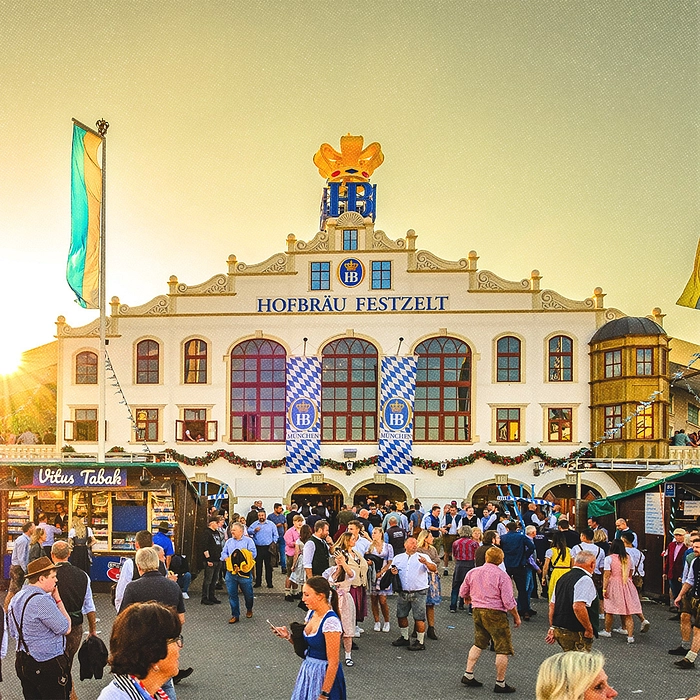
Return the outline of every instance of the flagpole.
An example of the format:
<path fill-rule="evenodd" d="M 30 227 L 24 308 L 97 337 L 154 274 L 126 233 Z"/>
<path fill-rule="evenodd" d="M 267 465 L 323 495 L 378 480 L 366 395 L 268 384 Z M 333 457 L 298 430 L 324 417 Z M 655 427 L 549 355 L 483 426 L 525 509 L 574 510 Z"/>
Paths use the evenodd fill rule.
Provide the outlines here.
<path fill-rule="evenodd" d="M 100 361 L 101 370 L 99 378 L 98 432 L 98 452 L 97 459 L 98 463 L 105 463 L 106 447 L 106 309 L 107 305 L 106 294 L 106 163 L 106 132 L 109 127 L 109 123 L 102 119 L 96 123 L 98 133 L 102 140 L 102 169 L 101 176 L 102 182 L 100 228 L 100 285 L 99 289 L 100 309 Z"/>

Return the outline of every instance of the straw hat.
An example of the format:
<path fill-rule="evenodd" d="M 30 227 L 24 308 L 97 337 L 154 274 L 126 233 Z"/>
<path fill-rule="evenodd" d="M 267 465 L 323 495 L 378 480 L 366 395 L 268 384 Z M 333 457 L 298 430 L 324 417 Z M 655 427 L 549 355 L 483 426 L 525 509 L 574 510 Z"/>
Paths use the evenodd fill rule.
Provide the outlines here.
<path fill-rule="evenodd" d="M 29 563 L 27 569 L 27 577 L 30 578 L 49 571 L 57 569 L 57 567 L 49 557 L 44 556 Z"/>

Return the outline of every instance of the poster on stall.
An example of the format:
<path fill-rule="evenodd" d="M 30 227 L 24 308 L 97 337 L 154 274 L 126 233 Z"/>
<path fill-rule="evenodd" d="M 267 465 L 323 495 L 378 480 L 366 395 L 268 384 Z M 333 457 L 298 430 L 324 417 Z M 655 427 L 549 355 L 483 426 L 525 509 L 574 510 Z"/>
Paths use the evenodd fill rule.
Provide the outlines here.
<path fill-rule="evenodd" d="M 664 536 L 663 501 L 661 492 L 647 492 L 645 495 L 645 534 Z"/>

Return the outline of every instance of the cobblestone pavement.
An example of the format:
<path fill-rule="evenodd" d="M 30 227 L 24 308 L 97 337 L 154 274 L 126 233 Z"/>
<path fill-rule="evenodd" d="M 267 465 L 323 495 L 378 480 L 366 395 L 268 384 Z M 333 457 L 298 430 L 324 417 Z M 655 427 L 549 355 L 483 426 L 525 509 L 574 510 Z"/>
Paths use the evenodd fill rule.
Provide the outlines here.
<path fill-rule="evenodd" d="M 276 569 L 274 589 L 256 589 L 254 617 L 229 626 L 230 611 L 224 590 L 218 592 L 225 604 L 214 606 L 202 606 L 199 601 L 201 576 L 194 581 L 190 590 L 184 630 L 185 644 L 181 654 L 181 669 L 192 665 L 194 673 L 176 687 L 179 700 L 283 700 L 290 697 L 300 662 L 289 644 L 272 636 L 266 621 L 279 625 L 303 618 L 303 612 L 283 599 L 283 577 Z M 427 651 L 411 652 L 390 645 L 398 636 L 394 602 L 390 599 L 392 630 L 388 633 L 374 632 L 371 618 L 361 625 L 365 630 L 358 642 L 359 650 L 353 653 L 354 667 L 344 669 L 350 700 L 383 697 L 406 700 L 440 700 L 444 698 L 491 698 L 494 679 L 493 653 L 484 652 L 476 670 L 476 677 L 484 683 L 483 689 L 468 689 L 460 684 L 467 653 L 473 639 L 472 619 L 465 611 L 450 615 L 448 600 L 436 608 L 437 641 L 426 640 Z M 673 700 L 700 692 L 699 670 L 682 671 L 674 668 L 667 650 L 679 644 L 678 623 L 670 621 L 666 606 L 645 602 L 644 611 L 652 625 L 648 634 L 636 634 L 636 644 L 628 646 L 624 636 L 597 640 L 593 646 L 605 654 L 607 672 L 621 699 Z M 538 666 L 544 658 L 558 650 L 543 641 L 548 626 L 545 600 L 538 599 L 532 602 L 539 614 L 513 632 L 515 655 L 509 665 L 507 681 L 519 691 L 512 697 L 533 698 Z M 14 671 L 14 643 L 11 639 L 7 657 L 2 663 L 4 682 L 0 684 L 0 697 L 4 700 L 22 700 L 21 690 Z M 109 680 L 108 672 L 102 680 L 79 681 L 77 658 L 74 673 L 79 700 L 95 700 Z M 107 644 L 114 614 L 107 595 L 95 595 L 101 636 Z M 443 587 L 448 590 L 450 578 L 443 578 Z"/>

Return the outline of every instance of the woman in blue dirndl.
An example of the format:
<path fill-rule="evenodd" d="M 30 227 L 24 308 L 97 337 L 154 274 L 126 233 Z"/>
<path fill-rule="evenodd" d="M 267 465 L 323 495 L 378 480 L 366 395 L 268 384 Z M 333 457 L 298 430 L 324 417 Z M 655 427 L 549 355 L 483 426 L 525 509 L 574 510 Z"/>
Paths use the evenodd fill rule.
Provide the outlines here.
<path fill-rule="evenodd" d="M 342 626 L 338 613 L 338 600 L 336 592 L 332 590 L 327 580 L 321 576 L 314 576 L 307 580 L 303 588 L 303 600 L 309 609 L 304 630 L 304 637 L 307 643 L 306 655 L 299 671 L 292 695 L 291 700 L 346 700 L 346 686 L 340 659 L 340 651 Z M 285 627 L 273 627 L 274 634 L 292 642 L 290 631 Z"/>

